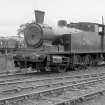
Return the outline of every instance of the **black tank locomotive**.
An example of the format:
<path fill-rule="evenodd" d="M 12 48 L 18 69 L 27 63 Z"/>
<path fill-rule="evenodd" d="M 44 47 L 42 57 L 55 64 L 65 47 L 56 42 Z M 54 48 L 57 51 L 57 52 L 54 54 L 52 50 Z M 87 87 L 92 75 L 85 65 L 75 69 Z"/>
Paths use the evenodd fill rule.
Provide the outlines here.
<path fill-rule="evenodd" d="M 35 23 L 31 23 L 26 26 L 24 30 L 24 39 L 27 46 L 26 50 L 22 51 L 21 53 L 17 53 L 14 57 L 14 62 L 16 67 L 24 68 L 28 68 L 31 67 L 33 71 L 34 70 L 38 70 L 42 72 L 49 71 L 56 71 L 63 72 L 77 68 L 83 66 L 87 66 L 96 65 L 100 63 L 104 62 L 105 56 L 105 52 L 104 45 L 105 47 L 104 41 L 105 39 L 103 34 L 100 35 L 98 30 L 100 26 L 103 30 L 103 27 L 105 26 L 94 23 L 92 25 L 95 25 L 94 26 L 94 30 L 84 30 L 84 27 L 80 29 L 78 27 L 72 26 L 74 27 L 69 27 L 69 25 L 67 25 L 65 21 L 61 21 L 59 25 L 56 28 L 52 27 L 43 24 L 43 13 L 42 15 L 42 19 L 40 14 L 40 19 Z M 38 11 L 37 12 L 41 13 L 43 12 Z M 38 13 L 37 15 L 37 20 L 38 18 Z M 86 26 L 87 24 L 85 22 Z M 90 24 L 88 23 L 89 26 Z"/>

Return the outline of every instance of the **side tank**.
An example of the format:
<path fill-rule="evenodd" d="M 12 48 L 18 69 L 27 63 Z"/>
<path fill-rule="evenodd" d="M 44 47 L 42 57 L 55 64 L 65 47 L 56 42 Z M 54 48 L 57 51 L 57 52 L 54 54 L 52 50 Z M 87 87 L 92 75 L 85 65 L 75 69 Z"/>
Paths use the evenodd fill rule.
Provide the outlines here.
<path fill-rule="evenodd" d="M 72 34 L 71 37 L 71 51 L 74 52 L 83 52 L 81 53 L 86 52 L 84 53 L 93 52 L 101 52 L 101 38 L 99 34 L 95 32 L 86 32 L 84 31 L 76 34 Z"/>

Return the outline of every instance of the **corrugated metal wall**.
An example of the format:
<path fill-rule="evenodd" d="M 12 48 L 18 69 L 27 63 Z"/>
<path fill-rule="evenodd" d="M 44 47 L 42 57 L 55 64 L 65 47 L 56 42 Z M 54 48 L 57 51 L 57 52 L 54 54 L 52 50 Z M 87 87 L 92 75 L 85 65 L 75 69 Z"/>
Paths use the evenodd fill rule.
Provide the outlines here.
<path fill-rule="evenodd" d="M 12 57 L 8 57 L 7 55 L 0 55 L 0 73 L 2 73 L 13 72 L 15 70 L 14 63 Z"/>

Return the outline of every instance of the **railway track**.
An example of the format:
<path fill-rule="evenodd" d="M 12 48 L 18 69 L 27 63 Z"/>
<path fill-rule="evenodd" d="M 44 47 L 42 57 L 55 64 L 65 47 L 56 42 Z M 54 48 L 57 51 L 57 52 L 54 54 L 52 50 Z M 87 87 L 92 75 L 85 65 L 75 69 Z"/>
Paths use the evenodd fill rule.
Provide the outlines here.
<path fill-rule="evenodd" d="M 91 78 L 100 76 L 101 77 L 105 75 L 105 72 L 101 72 L 103 73 L 97 73 L 87 74 L 81 75 L 83 76 L 79 75 L 72 76 L 66 75 L 64 76 L 60 75 L 53 77 L 47 77 L 45 76 L 41 78 L 37 77 L 30 77 L 32 76 L 26 77 L 28 76 L 21 78 L 7 79 L 8 80 L 2 79 L 4 80 L 0 80 L 0 84 L 1 88 L 3 86 L 13 86 L 11 85 L 16 86 L 25 84 L 23 85 L 27 84 L 25 85 L 30 85 L 30 86 L 34 83 L 35 84 L 39 84 L 52 83 L 53 81 L 53 83 L 57 82 L 61 82 L 59 81 L 64 82 L 70 81 L 68 82 L 72 81 L 70 82 L 75 81 L 79 80 L 77 79 L 82 80 L 84 78 L 86 78 L 93 77 Z"/>
<path fill-rule="evenodd" d="M 37 101 L 37 99 L 41 101 L 42 100 L 48 100 L 42 97 L 46 97 L 49 98 L 50 96 L 54 98 L 58 94 L 64 94 L 65 92 L 70 90 L 71 91 L 74 93 L 75 93 L 74 91 L 82 90 L 81 89 L 83 86 L 84 88 L 82 89 L 90 88 L 88 87 L 93 87 L 94 84 L 99 83 L 102 85 L 102 81 L 105 81 L 105 71 L 103 74 L 103 72 L 101 73 L 92 73 L 91 75 L 87 74 L 80 76 L 81 75 L 71 76 L 65 76 L 63 78 L 60 74 L 60 76 L 55 78 L 49 77 L 44 78 L 40 79 L 33 78 L 25 79 L 20 81 L 20 80 L 11 81 L 7 81 L 0 83 L 1 92 L 0 93 L 0 105 L 8 105 L 8 103 L 12 105 L 12 104 L 15 105 L 17 103 L 23 102 L 23 100 L 32 100 L 33 98 L 36 99 L 36 103 Z M 57 103 L 59 103 L 58 100 Z M 53 98 L 49 99 L 50 100 Z M 7 88 L 9 89 L 6 89 Z M 58 99 L 59 101 L 59 98 Z"/>
<path fill-rule="evenodd" d="M 58 86 L 64 84 L 62 83 L 69 84 L 67 83 L 76 84 L 76 82 L 88 81 L 87 80 L 88 77 L 90 79 L 88 80 L 99 78 L 103 78 L 101 77 L 105 76 L 105 73 L 100 73 L 102 74 L 94 74 L 88 75 L 78 76 L 80 75 L 72 77 L 70 76 L 60 77 L 52 78 L 38 79 L 34 78 L 26 80 L 19 80 L 11 81 L 7 82 L 9 81 L 2 83 L 0 83 L 0 87 L 1 93 L 2 95 L 2 92 L 10 91 L 11 89 L 11 91 L 16 90 L 14 91 L 18 90 L 16 91 L 21 90 L 25 90 L 31 88 L 29 89 L 39 88 L 50 87 L 50 85 L 53 86 L 55 86 L 53 85 Z"/>
<path fill-rule="evenodd" d="M 103 67 L 104 68 L 96 69 L 98 68 L 93 68 L 86 70 L 77 71 L 73 71 L 62 73 L 55 73 L 57 72 L 53 73 L 52 72 L 40 73 L 34 73 L 22 74 L 18 73 L 20 74 L 12 74 L 6 75 L 8 74 L 4 75 L 0 74 L 0 83 L 7 81 L 21 80 L 24 79 L 22 80 L 27 79 L 35 77 L 33 78 L 39 78 L 46 77 L 44 78 L 49 77 L 57 77 L 61 76 L 61 77 L 66 75 L 67 76 L 75 76 L 87 74 L 89 75 L 90 73 L 94 73 L 92 74 L 97 73 L 104 73 L 105 69 L 104 71 L 105 68 Z M 93 70 L 94 69 L 96 70 Z"/>
<path fill-rule="evenodd" d="M 105 92 L 105 84 L 103 88 L 102 87 L 103 83 L 105 83 L 105 79 L 101 78 L 97 80 L 93 80 L 86 82 L 78 83 L 70 85 L 69 84 L 64 86 L 65 85 L 58 87 L 52 87 L 46 90 L 47 89 L 43 90 L 35 91 L 25 94 L 26 93 L 22 94 L 18 94 L 16 97 L 16 94 L 13 98 L 13 96 L 8 98 L 9 97 L 7 97 L 0 99 L 0 101 L 3 105 L 3 100 L 7 100 L 4 103 L 5 105 L 9 103 L 11 103 L 11 105 L 15 105 L 17 103 L 21 103 L 20 105 L 26 101 L 28 102 L 28 100 L 35 104 L 39 104 L 40 105 L 39 101 L 40 102 L 44 102 L 49 105 L 59 105 L 63 103 L 72 103 L 85 100 L 89 100 L 88 99 L 93 97 L 94 96 L 102 94 L 102 92 Z M 95 86 L 95 91 L 94 89 Z M 65 93 L 65 97 L 64 95 Z M 25 103 L 24 105 L 26 105 Z"/>

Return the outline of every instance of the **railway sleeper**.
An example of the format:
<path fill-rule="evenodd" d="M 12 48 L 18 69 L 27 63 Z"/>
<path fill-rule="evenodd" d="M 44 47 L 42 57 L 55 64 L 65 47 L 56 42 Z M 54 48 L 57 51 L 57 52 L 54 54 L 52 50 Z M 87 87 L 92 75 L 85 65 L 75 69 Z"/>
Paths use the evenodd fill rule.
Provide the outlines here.
<path fill-rule="evenodd" d="M 104 90 L 100 90 L 102 91 L 93 92 L 89 94 L 85 94 L 80 96 L 75 96 L 71 98 L 73 99 L 67 99 L 63 102 L 57 103 L 53 105 L 76 105 L 80 103 L 85 102 L 89 100 L 91 100 L 103 95 Z"/>
<path fill-rule="evenodd" d="M 59 88 L 53 88 L 53 89 L 49 89 L 45 91 L 39 92 L 40 95 L 41 96 L 43 97 L 44 94 L 42 94 L 50 91 L 50 92 L 54 90 L 56 90 L 56 91 L 62 90 L 60 91 L 60 93 L 65 91 L 64 88 L 68 88 L 69 87 L 70 88 L 71 86 L 63 86 L 63 87 L 59 87 Z M 34 93 L 33 91 L 32 93 L 28 93 L 29 94 L 19 95 L 19 96 L 9 97 L 9 99 L 8 98 L 6 100 L 8 101 L 10 98 L 14 99 L 19 97 L 23 97 L 24 99 L 27 99 L 29 96 L 33 94 L 35 95 L 35 94 L 38 94 L 38 92 Z M 77 84 L 75 85 L 76 86 L 80 84 Z M 0 99 L 0 101 L 2 101 L 2 99 Z M 94 92 L 91 92 L 94 93 Z M 102 89 L 101 90 L 102 91 Z M 103 89 L 105 91 L 104 89 Z M 87 83 L 86 83 L 87 84 Z M 82 85 L 82 84 L 81 85 Z M 100 92 L 100 91 L 99 91 Z M 47 93 L 48 94 L 48 93 Z M 46 94 L 45 94 L 46 95 Z"/>
<path fill-rule="evenodd" d="M 26 95 L 25 98 L 26 99 L 30 96 Z M 54 92 L 51 92 L 52 95 Z M 62 92 L 61 90 L 60 93 Z M 56 93 L 56 92 L 55 91 L 55 93 Z M 43 95 L 44 95 L 44 94 L 43 93 Z M 41 96 L 41 95 L 40 94 L 40 96 Z"/>

